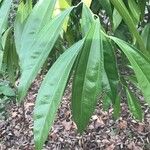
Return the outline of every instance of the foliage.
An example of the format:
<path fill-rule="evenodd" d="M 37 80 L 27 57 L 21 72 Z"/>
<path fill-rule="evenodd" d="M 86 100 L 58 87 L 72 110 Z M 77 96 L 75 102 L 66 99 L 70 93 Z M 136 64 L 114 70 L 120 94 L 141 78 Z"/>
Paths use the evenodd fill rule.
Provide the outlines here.
<path fill-rule="evenodd" d="M 0 81 L 0 120 L 3 119 L 5 119 L 6 115 L 7 117 L 6 109 L 7 105 L 14 96 L 15 98 L 15 92 L 14 91 L 10 86 L 8 81 L 6 81 L 2 80 L 4 81 Z"/>
<path fill-rule="evenodd" d="M 9 0 L 2 0 L 0 3 L 0 71 L 2 79 L 8 79 L 13 87 L 15 87 L 15 82 L 19 77 L 19 84 L 17 87 L 17 102 L 22 103 L 32 83 L 39 73 L 48 63 L 51 63 L 50 67 L 47 72 L 39 90 L 35 104 L 34 115 L 34 128 L 35 146 L 37 150 L 41 149 L 48 135 L 48 133 L 53 124 L 60 102 L 69 79 L 73 77 L 72 101 L 71 99 L 73 119 L 78 127 L 78 131 L 82 133 L 86 127 L 98 101 L 103 94 L 103 106 L 106 111 L 110 105 L 114 108 L 114 117 L 117 118 L 120 116 L 120 106 L 122 93 L 126 93 L 128 106 L 133 116 L 142 121 L 143 118 L 141 106 L 138 100 L 130 89 L 128 83 L 133 83 L 134 77 L 134 83 L 142 92 L 146 101 L 150 106 L 150 79 L 149 75 L 150 71 L 150 61 L 149 57 L 150 53 L 150 26 L 149 22 L 150 5 L 148 0 L 99 0 L 88 1 L 84 0 L 82 2 L 75 0 L 65 0 L 61 1 L 57 0 L 46 0 L 32 1 L 30 0 L 20 1 L 13 27 L 8 27 L 8 19 L 9 11 L 12 2 Z M 132 74 L 124 75 L 121 71 L 122 66 L 132 70 Z M 0 93 L 7 96 L 7 91 L 5 94 L 5 86 L 1 86 Z M 123 61 L 119 62 L 119 56 Z"/>

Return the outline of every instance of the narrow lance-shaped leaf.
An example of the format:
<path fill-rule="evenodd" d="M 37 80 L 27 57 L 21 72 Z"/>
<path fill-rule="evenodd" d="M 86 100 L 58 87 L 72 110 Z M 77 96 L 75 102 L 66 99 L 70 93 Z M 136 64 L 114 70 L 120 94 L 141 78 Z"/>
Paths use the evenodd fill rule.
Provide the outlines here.
<path fill-rule="evenodd" d="M 0 72 L 1 70 L 2 65 L 3 55 L 2 46 L 0 42 Z"/>
<path fill-rule="evenodd" d="M 110 87 L 110 92 L 108 88 L 106 89 L 108 89 L 107 93 L 110 98 L 111 99 L 113 104 L 114 104 L 118 94 L 118 89 L 119 77 L 118 72 L 116 59 L 114 50 L 113 46 L 110 42 L 109 40 L 104 37 L 103 36 L 103 41 L 104 57 L 104 67 L 106 74 L 107 81 L 106 79 L 105 82 L 106 80 L 105 84 L 109 84 L 104 86 L 109 87 Z"/>
<path fill-rule="evenodd" d="M 27 19 L 32 10 L 32 9 L 31 5 L 32 6 L 29 2 L 28 0 L 27 3 L 24 4 L 23 0 L 22 2 L 19 3 L 21 4 L 19 4 L 16 16 L 14 24 L 14 30 L 15 42 L 17 51 L 20 56 L 20 52 L 19 54 L 21 46 L 22 42 L 21 44 L 22 33 Z"/>
<path fill-rule="evenodd" d="M 85 3 L 84 4 L 88 7 L 90 7 L 90 6 L 92 2 L 92 0 L 83 0 L 81 1 Z"/>
<path fill-rule="evenodd" d="M 100 31 L 100 23 L 98 19 L 97 20 L 93 22 L 92 26 L 87 36 L 86 35 L 86 40 L 84 44 L 84 46 L 79 57 L 77 66 L 74 77 L 73 83 L 72 100 L 72 104 L 73 118 L 75 122 L 77 125 L 79 132 L 82 132 L 87 125 L 96 105 L 99 94 L 100 95 L 102 86 L 101 79 L 102 81 L 103 63 L 103 50 Z"/>
<path fill-rule="evenodd" d="M 33 45 L 29 48 L 31 49 L 26 49 L 26 53 L 28 53 L 23 57 L 25 57 L 22 61 L 21 67 L 22 71 L 22 73 L 18 90 L 19 97 L 18 98 L 19 101 L 22 101 L 26 94 L 28 89 L 33 81 L 37 75 L 40 69 L 46 60 L 56 41 L 58 37 L 61 30 L 61 28 L 66 17 L 67 16 L 69 15 L 72 9 L 72 8 L 69 9 L 63 12 L 57 17 L 55 18 L 49 23 L 38 33 L 36 38 L 33 43 Z"/>
<path fill-rule="evenodd" d="M 31 0 L 26 0 L 26 8 L 28 11 L 29 13 L 32 9 L 32 5 L 33 1 Z"/>
<path fill-rule="evenodd" d="M 9 85 L 2 83 L 4 82 L 1 83 L 0 81 L 0 96 L 2 94 L 6 96 L 15 96 L 15 92 L 14 91 Z M 1 99 L 0 98 L 0 100 L 1 100 Z"/>
<path fill-rule="evenodd" d="M 68 0 L 58 0 L 56 3 L 55 8 L 53 14 L 55 16 L 59 14 L 60 13 L 62 13 L 60 12 L 65 10 L 65 9 L 70 7 L 71 5 L 71 4 L 70 0 L 69 1 L 68 3 Z"/>
<path fill-rule="evenodd" d="M 82 47 L 84 42 L 84 39 L 75 44 L 62 54 L 57 60 L 52 67 L 48 72 L 41 86 L 37 96 L 34 113 L 34 129 L 35 145 L 37 150 L 41 150 L 44 143 L 48 135 L 50 129 L 54 121 L 55 117 L 57 111 L 65 88 L 68 80 L 71 69 L 77 56 L 77 55 Z"/>
<path fill-rule="evenodd" d="M 128 26 L 130 31 L 136 39 L 141 51 L 145 53 L 147 53 L 146 50 L 145 45 L 144 47 L 144 43 L 136 28 L 135 24 L 128 11 L 125 5 L 122 0 L 110 0 L 114 6 L 120 14 L 125 22 Z"/>
<path fill-rule="evenodd" d="M 126 87 L 127 99 L 129 108 L 134 117 L 139 120 L 142 121 L 143 117 L 143 113 L 139 102 L 138 101 L 138 100 L 132 92 L 131 94 L 131 91 L 127 88 Z"/>
<path fill-rule="evenodd" d="M 146 48 L 149 53 L 150 53 L 150 23 L 148 23 L 144 28 L 142 32 L 142 37 Z"/>
<path fill-rule="evenodd" d="M 122 40 L 119 39 L 114 37 L 110 37 L 120 48 L 124 53 L 127 57 L 132 66 L 138 81 L 139 85 L 139 86 L 141 89 L 144 95 L 145 99 L 150 106 L 150 62 L 149 58 L 148 58 L 139 51 L 133 47 L 132 47 L 127 43 Z"/>
<path fill-rule="evenodd" d="M 63 11 L 67 9 L 71 6 L 71 0 L 57 0 L 53 14 L 53 16 L 55 16 L 59 14 Z M 63 27 L 64 31 L 68 30 L 67 29 L 69 16 L 65 21 Z"/>
<path fill-rule="evenodd" d="M 6 39 L 4 47 L 3 63 L 5 68 L 6 73 L 8 74 L 8 77 L 12 84 L 16 83 L 15 82 L 16 75 L 14 74 L 16 74 L 16 70 L 18 66 L 18 58 L 15 47 L 14 43 L 14 39 L 13 34 L 11 30 L 11 28 L 10 28 L 5 32 L 6 36 Z"/>
<path fill-rule="evenodd" d="M 50 20 L 52 16 L 56 1 L 57 0 L 39 0 L 34 7 L 24 27 L 23 34 L 22 32 L 21 45 L 21 49 L 16 51 L 20 51 L 19 55 L 21 55 L 20 58 L 21 61 L 23 59 L 21 58 L 26 52 L 33 43 L 33 41 L 36 37 L 38 32 L 46 25 L 47 25 Z"/>
<path fill-rule="evenodd" d="M 0 3 L 2 3 L 0 9 L 0 36 L 1 38 L 1 34 L 6 30 L 7 26 L 8 17 L 10 8 L 11 6 L 12 0 L 4 0 Z"/>
<path fill-rule="evenodd" d="M 106 94 L 105 94 L 102 100 L 103 100 L 102 103 L 102 107 L 104 111 L 109 111 L 109 108 L 112 103 L 108 95 Z"/>
<path fill-rule="evenodd" d="M 113 13 L 113 31 L 115 31 L 118 27 L 120 24 L 122 20 L 122 18 L 118 11 L 114 8 Z"/>
<path fill-rule="evenodd" d="M 140 13 L 141 15 L 140 9 L 137 3 L 136 4 L 136 0 L 128 0 L 129 10 L 130 8 L 130 13 L 132 17 L 134 22 L 135 22 L 135 26 L 136 25 L 139 23 L 140 17 Z"/>
<path fill-rule="evenodd" d="M 120 92 L 117 96 L 115 103 L 113 106 L 114 111 L 113 109 L 113 115 L 114 119 L 118 119 L 120 117 L 121 111 L 121 104 L 120 106 L 121 102 L 121 99 Z"/>
<path fill-rule="evenodd" d="M 81 27 L 82 32 L 83 36 L 84 37 L 88 32 L 91 27 L 92 23 L 94 18 L 93 19 L 93 14 L 89 8 L 83 3 L 82 12 Z"/>

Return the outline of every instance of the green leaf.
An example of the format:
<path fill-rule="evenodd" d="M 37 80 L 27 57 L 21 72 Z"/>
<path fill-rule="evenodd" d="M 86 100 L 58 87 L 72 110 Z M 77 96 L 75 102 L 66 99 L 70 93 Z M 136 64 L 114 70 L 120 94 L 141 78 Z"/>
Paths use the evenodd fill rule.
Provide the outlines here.
<path fill-rule="evenodd" d="M 57 17 L 55 18 L 46 25 L 43 28 L 37 35 L 37 36 L 33 42 L 33 43 L 29 49 L 25 49 L 26 51 L 26 55 L 22 56 L 22 63 L 21 65 L 22 73 L 19 86 L 18 89 L 18 95 L 19 101 L 22 101 L 26 94 L 28 89 L 40 70 L 40 69 L 46 60 L 54 45 L 58 37 L 61 30 L 61 28 L 66 17 L 67 16 L 69 15 L 72 9 L 72 8 L 69 9 L 63 12 Z"/>
<path fill-rule="evenodd" d="M 81 27 L 82 32 L 83 36 L 84 37 L 88 32 L 91 27 L 93 20 L 94 20 L 92 11 L 83 3 L 82 12 Z"/>
<path fill-rule="evenodd" d="M 26 6 L 27 12 L 29 12 L 29 15 L 32 9 L 32 5 L 33 1 L 31 0 L 26 0 L 26 4 L 25 2 Z"/>
<path fill-rule="evenodd" d="M 117 96 L 115 103 L 113 106 L 114 111 L 113 109 L 113 115 L 114 119 L 118 119 L 120 117 L 121 111 L 121 107 L 120 102 L 121 104 L 121 99 L 120 92 Z"/>
<path fill-rule="evenodd" d="M 149 53 L 150 53 L 150 23 L 148 23 L 144 28 L 142 32 L 142 37 L 146 48 Z"/>
<path fill-rule="evenodd" d="M 114 36 L 125 41 L 128 41 L 126 42 L 132 41 L 132 33 L 129 32 L 128 27 L 123 21 L 122 21 L 117 28 L 114 33 Z"/>
<path fill-rule="evenodd" d="M 122 20 L 122 18 L 118 11 L 114 8 L 113 13 L 113 31 L 115 31 L 118 27 L 120 24 Z"/>
<path fill-rule="evenodd" d="M 6 30 L 7 26 L 8 17 L 10 8 L 11 6 L 12 0 L 3 0 L 0 8 L 0 37 L 2 33 Z"/>
<path fill-rule="evenodd" d="M 132 66 L 134 71 L 139 84 L 139 86 L 141 89 L 144 95 L 146 101 L 150 106 L 150 60 L 138 50 L 133 47 L 132 47 L 127 43 L 122 40 L 119 39 L 114 37 L 110 37 L 120 48 L 124 53 L 127 57 Z"/>
<path fill-rule="evenodd" d="M 72 100 L 72 104 L 73 118 L 74 120 L 77 125 L 78 129 L 79 132 L 83 132 L 84 128 L 86 127 L 93 112 L 95 108 L 99 94 L 100 94 L 102 87 L 101 88 L 102 84 L 101 82 L 102 78 L 103 66 L 103 55 L 102 40 L 100 32 L 100 23 L 98 18 L 97 20 L 93 22 L 92 26 L 86 38 L 86 40 L 83 48 L 79 57 L 77 66 L 74 77 L 73 83 Z"/>
<path fill-rule="evenodd" d="M 122 0 L 111 0 L 111 1 L 115 8 L 119 12 L 123 19 L 126 24 L 127 24 L 130 31 L 136 39 L 141 51 L 145 53 L 147 53 L 146 49 L 144 45 L 144 43 L 136 28 L 135 24 L 125 5 Z"/>
<path fill-rule="evenodd" d="M 54 13 L 53 11 L 54 16 L 58 15 L 58 14 L 62 12 L 60 11 L 63 11 L 71 6 L 71 4 L 70 0 L 69 1 L 68 3 L 68 0 L 58 0 L 55 6 Z"/>
<path fill-rule="evenodd" d="M 17 10 L 16 18 L 14 24 L 14 32 L 16 47 L 18 53 L 18 55 L 21 47 L 21 42 L 22 34 L 26 21 L 32 10 L 32 5 L 33 4 L 29 3 L 33 1 L 27 1 L 24 5 L 24 3 L 25 2 L 21 1 L 18 7 L 18 12 Z"/>
<path fill-rule="evenodd" d="M 0 96 L 2 94 L 6 96 L 15 96 L 15 94 L 14 90 L 7 85 L 1 84 L 0 85 Z"/>
<path fill-rule="evenodd" d="M 71 0 L 57 0 L 53 14 L 53 16 L 55 16 L 59 14 L 63 11 L 67 9 L 71 6 Z M 66 31 L 68 26 L 68 22 L 69 16 L 65 21 L 63 27 L 64 31 Z"/>
<path fill-rule="evenodd" d="M 92 0 L 82 0 L 83 3 L 88 7 L 90 7 L 92 2 Z"/>
<path fill-rule="evenodd" d="M 141 15 L 140 9 L 138 5 L 135 0 L 128 0 L 129 10 L 130 8 L 130 14 L 132 15 L 133 21 L 134 21 L 137 26 L 138 24 L 140 19 L 140 15 Z"/>
<path fill-rule="evenodd" d="M 111 104 L 112 104 L 110 99 L 108 95 L 106 93 L 102 102 L 102 106 L 104 111 L 108 111 Z"/>
<path fill-rule="evenodd" d="M 38 36 L 38 32 L 41 31 L 41 30 L 44 26 L 48 24 L 51 19 L 56 2 L 56 0 L 41 0 L 37 2 L 32 11 L 30 15 L 27 20 L 26 25 L 25 23 L 24 29 L 22 33 L 21 44 L 21 49 L 20 49 L 16 51 L 20 51 L 19 56 L 21 61 L 23 56 L 27 51 L 25 50 L 29 50 L 29 49 L 33 43 L 34 39 Z"/>
<path fill-rule="evenodd" d="M 135 118 L 136 119 L 140 120 L 141 122 L 143 119 L 143 114 L 140 104 L 134 94 L 130 92 L 131 91 L 127 88 L 126 87 L 127 99 L 129 108 L 131 112 Z"/>
<path fill-rule="evenodd" d="M 3 52 L 0 47 L 0 70 L 1 72 L 2 64 L 3 56 Z"/>
<path fill-rule="evenodd" d="M 18 67 L 18 57 L 16 51 L 16 49 L 14 43 L 14 39 L 13 34 L 11 30 L 11 28 L 10 28 L 4 33 L 6 34 L 6 38 L 4 46 L 4 51 L 3 58 L 4 70 L 7 72 L 9 80 L 10 80 L 13 85 L 15 83 L 16 75 L 16 70 Z"/>
<path fill-rule="evenodd" d="M 105 79 L 105 81 L 103 77 L 103 81 L 104 81 L 106 87 L 109 87 L 106 91 L 112 101 L 112 103 L 115 103 L 116 97 L 117 99 L 118 91 L 119 76 L 118 73 L 117 64 L 116 60 L 113 46 L 110 42 L 109 40 L 104 37 L 103 36 L 103 41 L 104 57 L 104 67 L 106 75 Z M 106 79 L 107 77 L 107 81 Z M 110 87 L 110 91 L 109 89 Z"/>
<path fill-rule="evenodd" d="M 109 97 L 113 98 L 111 96 L 111 89 L 108 79 L 105 69 L 103 70 L 102 83 L 102 87 L 103 91 L 105 91 L 108 95 L 109 93 Z"/>
<path fill-rule="evenodd" d="M 51 127 L 54 121 L 55 117 L 57 111 L 65 88 L 69 77 L 69 75 L 75 60 L 79 52 L 83 45 L 84 41 L 83 39 L 75 44 L 62 54 L 57 60 L 52 67 L 48 72 L 39 90 L 35 106 L 34 115 L 34 129 L 35 145 L 37 150 L 41 150 L 44 143 L 48 135 L 49 130 Z"/>

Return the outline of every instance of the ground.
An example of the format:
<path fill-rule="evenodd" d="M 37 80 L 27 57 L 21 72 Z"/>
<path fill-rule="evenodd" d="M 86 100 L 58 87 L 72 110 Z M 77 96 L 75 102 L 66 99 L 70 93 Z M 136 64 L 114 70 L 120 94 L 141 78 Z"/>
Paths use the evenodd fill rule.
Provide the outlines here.
<path fill-rule="evenodd" d="M 133 119 L 128 110 L 127 106 L 123 101 L 122 106 L 122 114 L 120 118 L 115 121 L 112 117 L 112 113 L 113 109 L 111 107 L 108 112 L 102 111 L 101 101 L 97 106 L 95 113 L 94 113 L 88 126 L 84 133 L 80 136 L 77 132 L 76 126 L 72 120 L 70 107 L 71 89 L 71 84 L 69 84 L 64 95 L 63 99 L 54 124 L 52 129 L 47 140 L 44 145 L 43 149 L 48 150 L 121 150 L 119 149 L 127 150 L 150 150 L 150 109 L 146 104 L 142 103 L 142 107 L 144 112 L 144 122 L 138 122 Z M 5 121 L 0 121 L 0 150 L 34 150 L 33 126 L 33 118 L 32 118 L 35 99 L 37 94 L 37 90 L 42 77 L 38 77 L 33 84 L 26 99 L 24 104 L 24 108 L 13 103 L 10 105 L 8 110 L 9 116 Z M 23 115 L 23 109 L 25 110 L 25 114 Z M 25 119 L 23 116 L 25 115 Z"/>

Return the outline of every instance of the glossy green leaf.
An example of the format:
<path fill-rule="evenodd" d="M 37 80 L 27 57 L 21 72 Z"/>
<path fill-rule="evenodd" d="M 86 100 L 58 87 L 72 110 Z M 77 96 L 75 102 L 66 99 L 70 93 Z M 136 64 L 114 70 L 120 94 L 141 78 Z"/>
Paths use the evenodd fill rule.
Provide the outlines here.
<path fill-rule="evenodd" d="M 111 104 L 112 104 L 110 99 L 108 95 L 106 93 L 105 95 L 102 102 L 102 106 L 104 111 L 108 111 Z"/>
<path fill-rule="evenodd" d="M 69 8 L 70 6 L 71 8 L 71 0 L 57 0 L 54 11 L 53 15 L 54 13 L 54 17 L 55 16 L 59 14 L 63 11 Z M 67 30 L 69 17 L 65 20 L 63 27 L 64 31 L 66 31 Z"/>
<path fill-rule="evenodd" d="M 108 87 L 106 91 L 104 87 L 104 89 L 107 93 L 112 101 L 112 103 L 115 103 L 116 97 L 117 99 L 118 92 L 118 88 L 119 78 L 117 66 L 116 58 L 113 46 L 110 42 L 109 40 L 104 37 L 103 36 L 103 41 L 104 57 L 104 67 L 106 75 L 105 80 L 106 81 L 102 80 L 105 82 L 105 86 Z M 107 81 L 106 79 L 107 77 Z M 110 87 L 110 91 L 109 89 Z"/>
<path fill-rule="evenodd" d="M 61 55 L 57 60 L 52 67 L 48 72 L 41 86 L 37 96 L 34 113 L 34 129 L 35 145 L 37 150 L 41 150 L 44 143 L 48 135 L 50 129 L 54 121 L 55 117 L 57 111 L 65 88 L 68 80 L 71 69 L 78 54 L 83 45 L 84 41 L 83 39 L 75 44 Z"/>
<path fill-rule="evenodd" d="M 62 12 L 60 11 L 63 11 L 71 6 L 71 2 L 68 0 L 57 0 L 53 14 L 54 14 L 54 16 L 58 15 L 58 14 Z"/>
<path fill-rule="evenodd" d="M 88 32 L 92 24 L 94 17 L 93 19 L 93 14 L 89 8 L 83 3 L 82 12 L 81 27 L 82 32 L 83 36 L 84 37 Z"/>
<path fill-rule="evenodd" d="M 1 48 L 2 48 L 1 43 L 0 46 L 1 47 L 0 50 L 0 70 L 1 72 L 2 64 L 3 56 L 3 52 Z"/>
<path fill-rule="evenodd" d="M 4 85 L 0 84 L 0 96 L 2 94 L 6 96 L 15 96 L 15 94 L 14 90 L 7 85 Z"/>
<path fill-rule="evenodd" d="M 10 8 L 11 6 L 12 0 L 3 0 L 0 8 L 0 36 L 1 38 L 1 34 L 6 30 L 7 26 L 8 17 Z"/>
<path fill-rule="evenodd" d="M 109 97 L 113 98 L 111 96 L 111 89 L 108 79 L 105 69 L 103 69 L 102 83 L 102 87 L 103 91 L 105 91 L 108 95 L 109 93 Z M 105 57 L 105 56 L 104 55 L 104 57 Z"/>
<path fill-rule="evenodd" d="M 141 12 L 139 7 L 137 3 L 136 4 L 136 0 L 128 0 L 129 10 L 130 8 L 130 13 L 132 17 L 134 22 L 135 22 L 136 25 L 138 25 L 140 18 Z"/>
<path fill-rule="evenodd" d="M 120 117 L 121 111 L 121 98 L 120 94 L 118 94 L 114 105 L 113 106 L 114 111 L 113 109 L 113 115 L 114 119 L 118 119 Z"/>
<path fill-rule="evenodd" d="M 37 35 L 33 43 L 29 49 L 26 49 L 26 56 L 25 53 L 22 59 L 21 70 L 22 68 L 22 73 L 19 86 L 18 89 L 19 99 L 17 100 L 22 101 L 26 94 L 28 89 L 40 70 L 46 60 L 56 41 L 58 37 L 61 30 L 61 28 L 66 17 L 67 16 L 69 15 L 72 9 L 72 8 L 69 9 L 63 12 L 57 17 L 55 18 L 46 25 L 43 28 Z"/>
<path fill-rule="evenodd" d="M 28 2 L 30 1 L 28 1 L 24 4 L 23 0 L 22 3 L 21 1 L 18 7 L 18 10 L 16 16 L 16 18 L 14 24 L 14 32 L 15 40 L 16 48 L 18 53 L 18 55 L 21 47 L 21 42 L 22 34 L 26 21 L 32 10 L 32 6 L 31 2 L 33 1 Z"/>
<path fill-rule="evenodd" d="M 26 0 L 26 8 L 28 11 L 26 12 L 30 12 L 32 10 L 32 6 L 33 2 L 32 0 Z"/>
<path fill-rule="evenodd" d="M 116 37 L 123 40 L 128 42 L 131 41 L 132 41 L 132 34 L 130 31 L 129 33 L 128 26 L 122 21 L 119 25 L 117 29 L 115 30 L 114 35 Z"/>
<path fill-rule="evenodd" d="M 92 0 L 83 0 L 81 1 L 85 3 L 84 4 L 88 7 L 90 7 L 92 2 Z"/>
<path fill-rule="evenodd" d="M 143 114 L 140 103 L 139 104 L 138 100 L 132 92 L 127 88 L 126 87 L 127 98 L 128 104 L 130 111 L 135 118 L 136 119 L 140 120 L 141 122 L 143 119 Z"/>
<path fill-rule="evenodd" d="M 113 13 L 113 31 L 115 31 L 118 27 L 120 24 L 122 20 L 122 18 L 118 11 L 114 8 Z"/>
<path fill-rule="evenodd" d="M 144 28 L 142 32 L 142 37 L 146 48 L 149 53 L 150 53 L 150 23 L 148 23 Z"/>
<path fill-rule="evenodd" d="M 14 43 L 14 39 L 13 34 L 10 27 L 5 33 L 6 35 L 6 39 L 4 47 L 3 61 L 4 69 L 8 75 L 8 77 L 12 84 L 16 83 L 15 82 L 16 76 L 16 70 L 18 66 L 18 57 L 16 51 L 16 49 Z"/>
<path fill-rule="evenodd" d="M 41 31 L 41 30 L 44 26 L 48 24 L 51 19 L 56 2 L 56 0 L 39 0 L 34 7 L 24 27 L 24 29 L 22 33 L 21 44 L 21 49 L 16 51 L 20 51 L 19 54 L 20 61 L 21 61 L 23 57 L 27 52 L 30 48 L 33 43 L 34 39 L 38 36 L 38 32 Z"/>
<path fill-rule="evenodd" d="M 102 86 L 101 79 L 102 81 L 103 63 L 103 53 L 102 40 L 100 32 L 100 23 L 98 18 L 97 20 L 93 22 L 92 26 L 88 34 L 87 35 L 85 43 L 78 60 L 77 68 L 76 69 L 73 82 L 72 101 L 72 106 L 73 118 L 76 124 L 77 124 L 78 130 L 79 132 L 83 132 L 83 131 L 87 125 L 92 114 L 95 108 L 99 94 L 101 93 Z"/>
<path fill-rule="evenodd" d="M 132 47 L 127 43 L 122 40 L 119 39 L 114 37 L 110 37 L 120 48 L 124 53 L 127 57 L 132 66 L 134 71 L 140 87 L 144 95 L 146 101 L 150 106 L 150 62 L 149 58 L 148 58 L 145 56 L 138 50 L 133 47 Z"/>
<path fill-rule="evenodd" d="M 123 19 L 126 24 L 127 24 L 130 31 L 136 39 L 141 51 L 145 53 L 147 53 L 146 50 L 145 45 L 144 47 L 144 43 L 136 28 L 135 24 L 126 7 L 122 0 L 110 0 L 114 6 L 117 11 L 119 12 Z"/>

